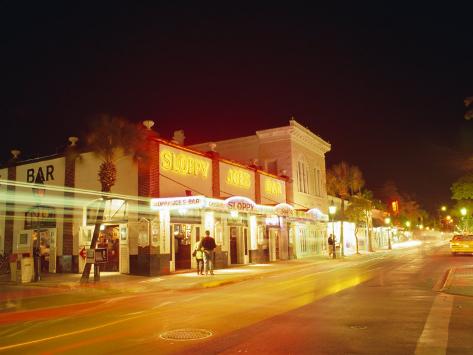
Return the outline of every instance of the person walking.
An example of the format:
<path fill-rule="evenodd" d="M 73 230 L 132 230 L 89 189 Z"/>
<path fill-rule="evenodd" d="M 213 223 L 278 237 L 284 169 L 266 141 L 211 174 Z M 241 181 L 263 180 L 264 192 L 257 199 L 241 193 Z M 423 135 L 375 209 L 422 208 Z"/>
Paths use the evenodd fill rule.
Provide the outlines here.
<path fill-rule="evenodd" d="M 203 275 L 204 265 L 203 254 L 202 241 L 198 241 L 200 242 L 197 242 L 194 248 L 193 254 L 192 255 L 196 258 L 197 266 L 197 275 Z"/>
<path fill-rule="evenodd" d="M 204 250 L 203 256 L 204 262 L 204 267 L 205 275 L 207 275 L 209 271 L 211 275 L 214 275 L 213 269 L 214 249 L 216 248 L 216 244 L 214 238 L 210 236 L 210 231 L 206 230 L 205 232 L 206 236 L 202 239 L 202 247 Z"/>
<path fill-rule="evenodd" d="M 330 234 L 328 238 L 328 244 L 329 258 L 336 258 L 336 247 L 334 238 L 332 234 Z"/>

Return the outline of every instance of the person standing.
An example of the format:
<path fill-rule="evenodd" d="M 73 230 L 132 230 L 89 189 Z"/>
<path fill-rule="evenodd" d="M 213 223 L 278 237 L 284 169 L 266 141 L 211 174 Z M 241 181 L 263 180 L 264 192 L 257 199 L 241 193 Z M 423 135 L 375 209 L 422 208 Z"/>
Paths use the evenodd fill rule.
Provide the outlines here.
<path fill-rule="evenodd" d="M 204 250 L 203 258 L 204 260 L 204 265 L 205 275 L 207 275 L 209 271 L 211 275 L 214 275 L 213 269 L 214 249 L 216 248 L 216 244 L 214 238 L 210 236 L 210 231 L 206 230 L 205 234 L 207 235 L 202 239 L 202 247 Z"/>
<path fill-rule="evenodd" d="M 328 238 L 328 244 L 329 254 L 329 258 L 332 257 L 335 259 L 336 257 L 336 248 L 335 241 L 332 234 L 330 234 Z"/>
<path fill-rule="evenodd" d="M 194 250 L 192 255 L 196 258 L 197 266 L 197 275 L 203 275 L 204 264 L 203 255 L 202 241 L 198 241 L 200 242 L 197 242 L 194 248 Z"/>

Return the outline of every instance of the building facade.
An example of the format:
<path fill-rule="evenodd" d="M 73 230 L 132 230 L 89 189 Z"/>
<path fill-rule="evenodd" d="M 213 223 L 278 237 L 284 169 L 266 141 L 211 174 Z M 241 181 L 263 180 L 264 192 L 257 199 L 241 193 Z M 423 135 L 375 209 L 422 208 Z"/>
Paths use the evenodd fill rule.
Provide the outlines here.
<path fill-rule="evenodd" d="M 101 160 L 92 152 L 79 152 L 75 145 L 76 139 L 70 138 L 71 144 L 66 154 L 23 161 L 16 154 L 6 167 L 0 169 L 0 254 L 31 255 L 34 241 L 40 239 L 42 272 L 81 272 L 87 263 L 86 253 L 90 246 L 98 214 L 103 208 L 103 219 L 97 247 L 106 250 L 108 258 L 101 266 L 101 270 L 142 275 L 159 275 L 196 267 L 190 251 L 208 229 L 217 241 L 215 265 L 219 268 L 234 264 L 269 262 L 287 258 L 300 248 L 300 253 L 311 248 L 324 248 L 316 240 L 310 241 L 310 235 L 316 233 L 316 222 L 320 217 L 317 210 L 299 211 L 288 201 L 288 178 L 276 175 L 256 167 L 243 164 L 224 158 L 216 151 L 199 151 L 166 140 L 153 138 L 147 144 L 152 159 L 145 164 L 141 162 L 135 163 L 131 156 L 118 153 L 116 161 L 117 179 L 111 193 L 102 193 L 98 173 Z M 309 236 L 303 245 L 296 245 L 293 234 L 297 233 L 297 227 Z"/>
<path fill-rule="evenodd" d="M 258 166 L 269 173 L 288 178 L 287 189 L 287 203 L 293 206 L 296 210 L 309 211 L 315 216 L 317 223 L 309 225 L 294 222 L 289 229 L 289 237 L 294 247 L 289 254 L 289 258 L 299 258 L 316 254 L 325 253 L 328 205 L 326 186 L 326 178 L 325 155 L 331 148 L 330 144 L 319 137 L 308 129 L 291 119 L 288 126 L 257 131 L 255 135 L 244 137 L 194 145 L 192 147 L 197 149 L 204 150 L 211 144 L 215 145 L 215 150 L 221 154 L 235 160 Z"/>

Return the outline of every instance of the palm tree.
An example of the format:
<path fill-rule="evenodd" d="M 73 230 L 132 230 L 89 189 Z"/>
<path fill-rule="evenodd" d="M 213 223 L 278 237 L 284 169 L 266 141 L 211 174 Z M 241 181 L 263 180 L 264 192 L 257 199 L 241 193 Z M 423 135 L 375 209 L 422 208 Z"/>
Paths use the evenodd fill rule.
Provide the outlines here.
<path fill-rule="evenodd" d="M 344 256 L 344 243 L 343 226 L 345 210 L 345 201 L 351 196 L 361 191 L 361 189 L 364 185 L 364 182 L 361 171 L 357 166 L 351 166 L 343 160 L 341 163 L 334 165 L 328 170 L 326 179 L 327 183 L 327 190 L 328 194 L 341 198 L 341 207 L 340 216 L 341 220 L 340 241 L 340 250 L 341 256 Z"/>
<path fill-rule="evenodd" d="M 149 140 L 150 135 L 153 136 L 152 131 L 146 130 L 143 126 L 132 124 L 122 117 L 118 117 L 102 114 L 93 120 L 90 131 L 86 138 L 87 147 L 102 161 L 98 173 L 98 177 L 101 184 L 101 191 L 105 193 L 109 193 L 114 185 L 117 177 L 116 160 L 117 154 L 120 150 L 124 155 L 131 155 L 134 162 L 141 161 L 146 162 L 149 157 L 147 153 L 149 151 L 146 145 Z M 99 200 L 98 209 L 91 244 L 91 249 L 95 249 L 103 219 L 104 210 L 107 197 L 105 196 Z M 81 282 L 87 282 L 90 274 L 91 264 L 86 264 L 81 278 Z M 94 264 L 95 276 L 96 280 L 99 280 L 99 269 L 97 264 Z"/>

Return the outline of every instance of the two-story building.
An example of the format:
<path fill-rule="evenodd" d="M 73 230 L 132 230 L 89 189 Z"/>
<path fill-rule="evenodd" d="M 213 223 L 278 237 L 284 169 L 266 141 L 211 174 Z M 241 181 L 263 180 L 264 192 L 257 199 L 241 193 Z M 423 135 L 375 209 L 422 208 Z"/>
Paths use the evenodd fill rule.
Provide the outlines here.
<path fill-rule="evenodd" d="M 325 155 L 331 148 L 330 144 L 291 118 L 288 126 L 274 128 L 256 131 L 255 135 L 193 145 L 192 147 L 199 150 L 206 150 L 210 143 L 222 155 L 238 161 L 257 166 L 270 174 L 288 177 L 287 192 L 287 202 L 297 210 L 310 211 L 316 218 L 317 222 L 309 224 L 295 222 L 291 224 L 289 232 L 290 244 L 295 246 L 289 253 L 288 258 L 299 258 L 325 252 L 328 206 L 326 186 L 326 178 Z"/>

